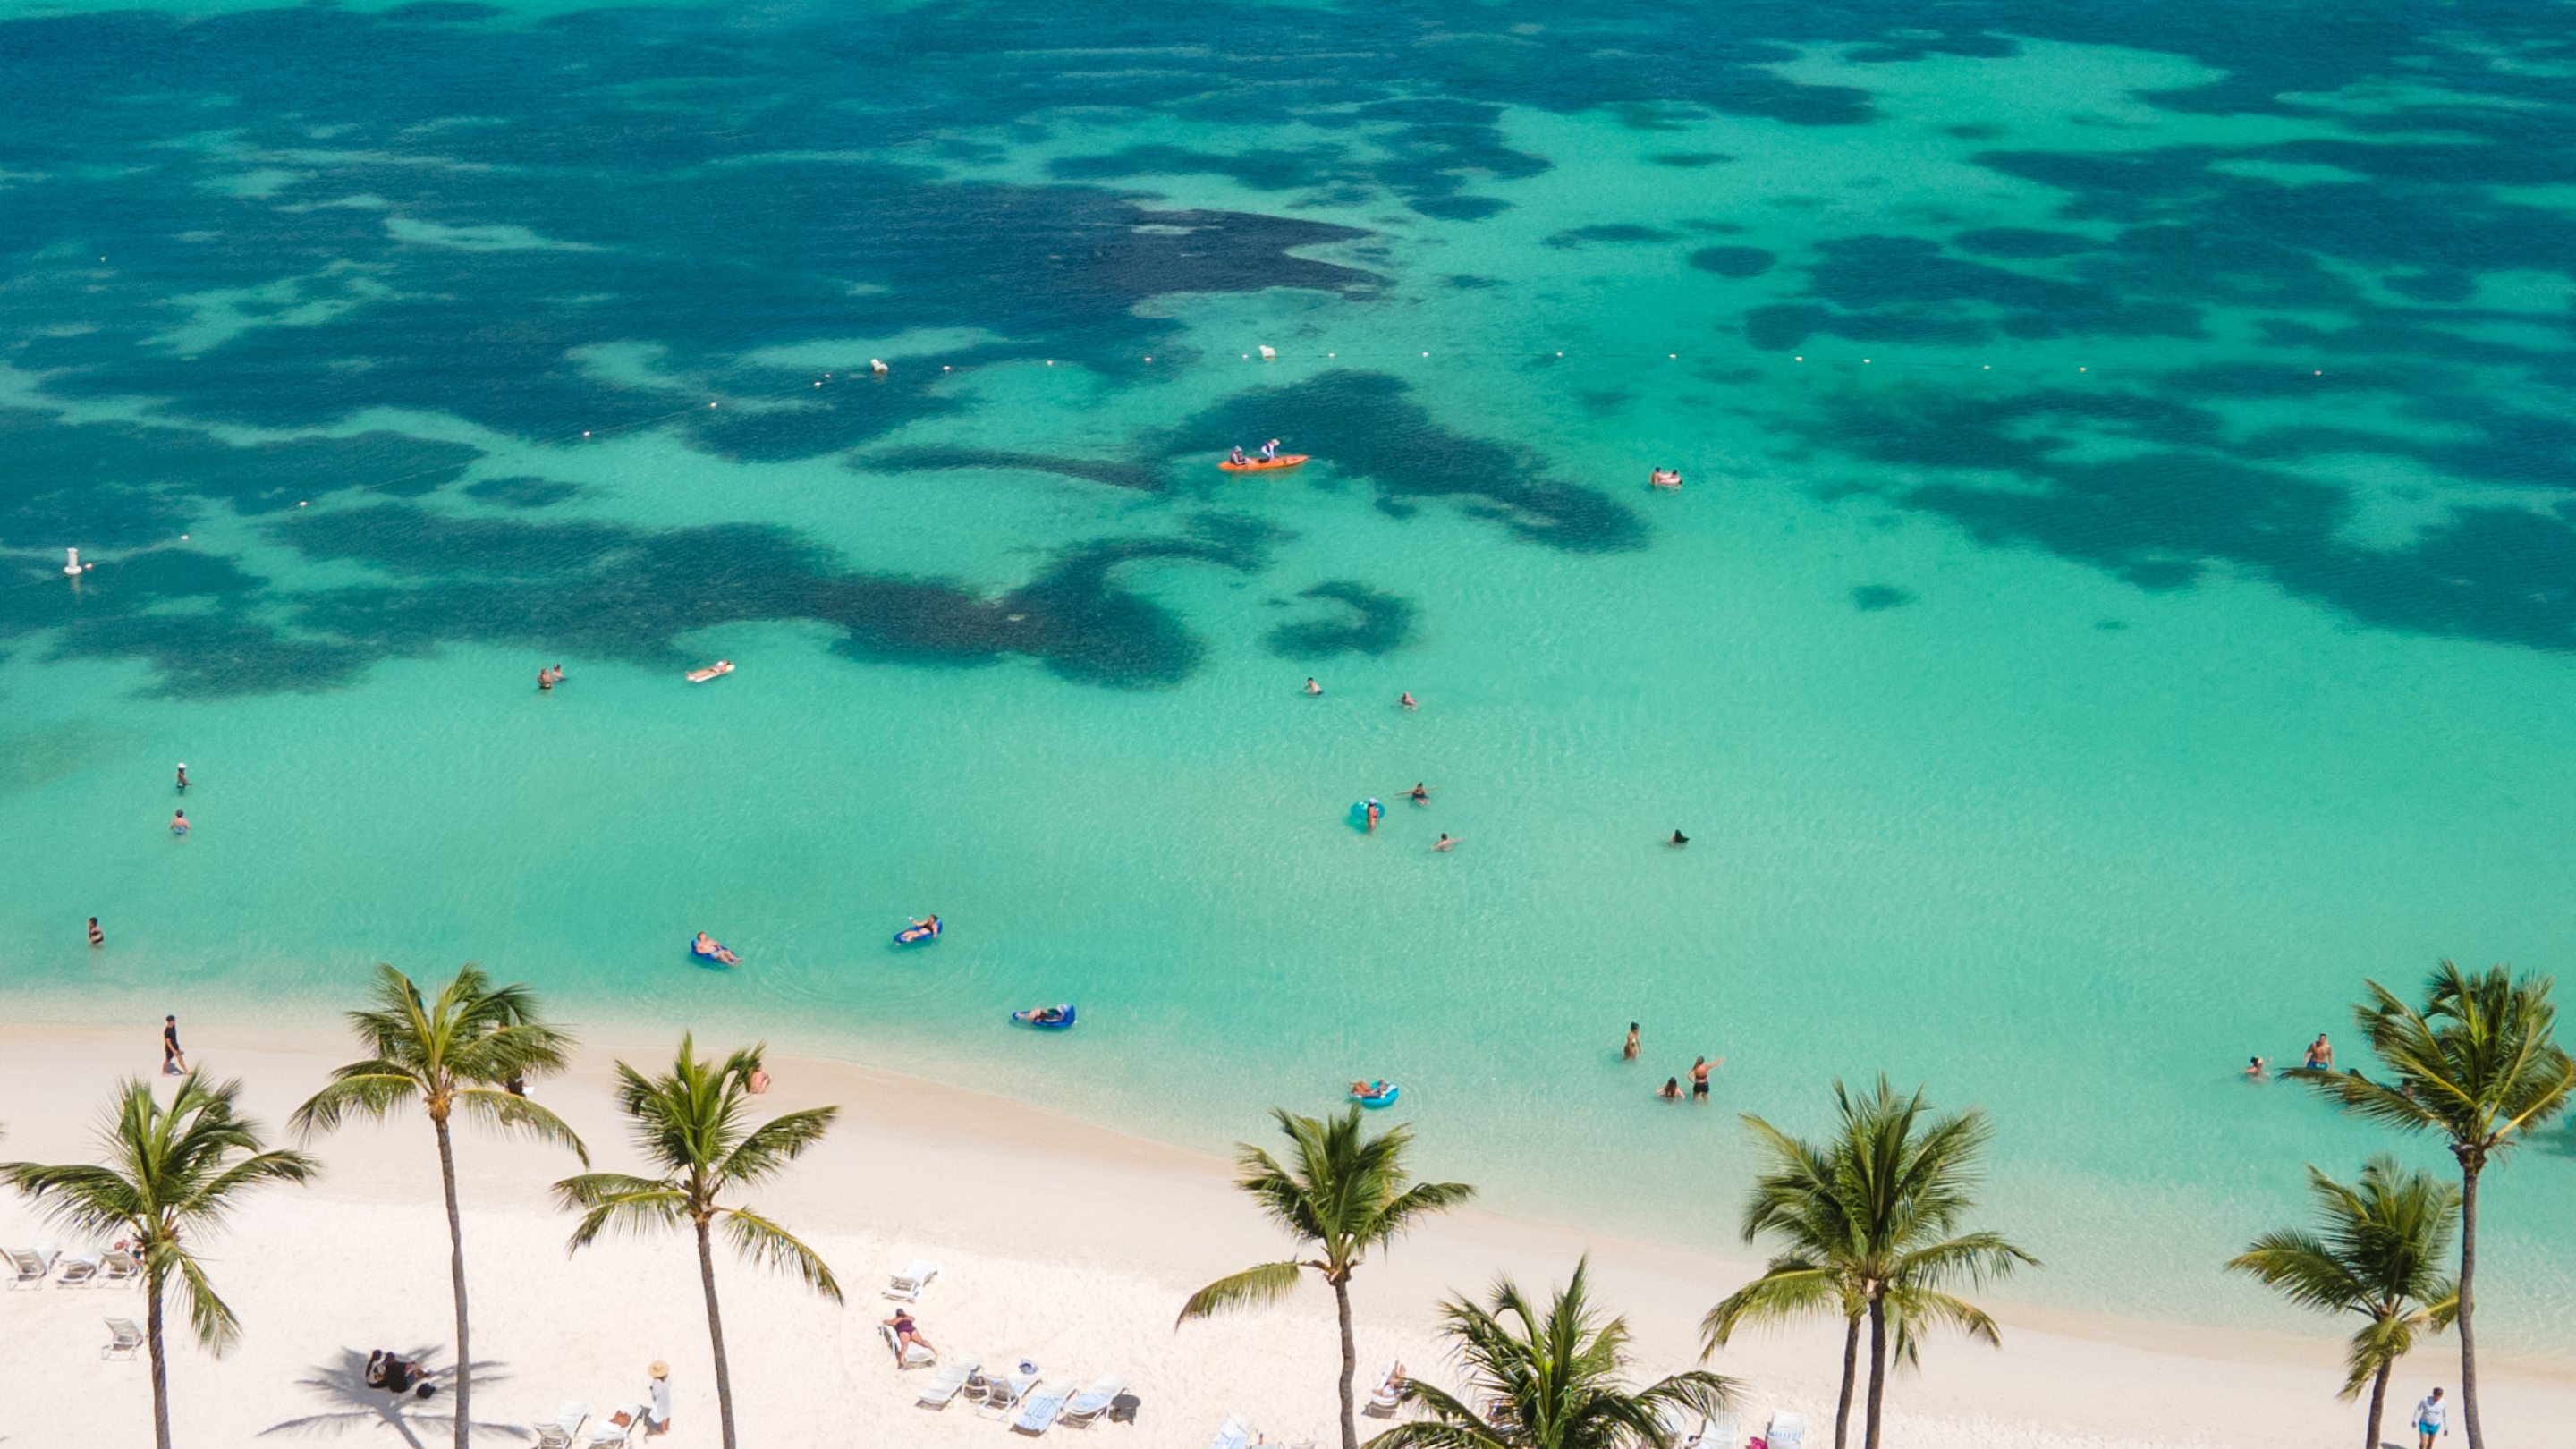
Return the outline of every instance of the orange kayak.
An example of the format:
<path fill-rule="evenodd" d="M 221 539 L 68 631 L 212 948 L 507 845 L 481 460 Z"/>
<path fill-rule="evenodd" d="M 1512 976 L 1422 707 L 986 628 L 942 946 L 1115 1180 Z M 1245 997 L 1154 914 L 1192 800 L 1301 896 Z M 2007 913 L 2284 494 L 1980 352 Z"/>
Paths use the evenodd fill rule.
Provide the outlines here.
<path fill-rule="evenodd" d="M 1222 459 L 1217 466 L 1222 470 L 1232 472 L 1246 472 L 1279 470 L 1293 468 L 1309 460 L 1309 455 L 1283 455 L 1267 460 L 1255 458 L 1239 463 Z"/>

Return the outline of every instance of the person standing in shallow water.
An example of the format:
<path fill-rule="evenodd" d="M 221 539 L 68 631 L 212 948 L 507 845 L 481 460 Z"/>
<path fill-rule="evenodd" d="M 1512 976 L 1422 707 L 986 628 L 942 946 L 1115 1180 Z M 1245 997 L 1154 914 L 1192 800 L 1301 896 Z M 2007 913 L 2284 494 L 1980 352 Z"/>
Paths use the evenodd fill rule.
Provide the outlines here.
<path fill-rule="evenodd" d="M 187 773 L 187 765 L 183 762 L 179 762 L 176 767 L 176 790 L 182 794 L 189 788 L 190 783 Z"/>
<path fill-rule="evenodd" d="M 1623 1060 L 1634 1061 L 1639 1058 L 1641 1050 L 1640 1023 L 1632 1022 L 1629 1027 L 1622 1052 Z"/>
<path fill-rule="evenodd" d="M 169 827 L 171 833 L 175 836 L 185 836 L 191 831 L 191 826 L 182 809 L 175 811 Z"/>
<path fill-rule="evenodd" d="M 90 946 L 94 948 L 104 947 L 104 936 L 98 917 L 93 916 L 88 918 L 87 927 L 87 935 Z"/>
<path fill-rule="evenodd" d="M 1305 682 L 1303 692 L 1310 696 L 1320 695 L 1323 691 L 1321 686 L 1314 677 L 1309 677 Z"/>

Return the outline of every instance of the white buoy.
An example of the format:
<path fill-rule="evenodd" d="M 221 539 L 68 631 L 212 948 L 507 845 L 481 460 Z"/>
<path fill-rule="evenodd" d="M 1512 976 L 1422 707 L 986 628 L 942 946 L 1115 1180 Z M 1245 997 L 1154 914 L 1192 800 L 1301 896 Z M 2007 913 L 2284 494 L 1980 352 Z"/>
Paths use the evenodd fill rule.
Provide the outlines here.
<path fill-rule="evenodd" d="M 1267 345 L 1261 345 L 1258 349 L 1260 356 L 1265 360 L 1274 360 L 1277 354 L 1274 347 Z"/>
<path fill-rule="evenodd" d="M 886 363 L 879 359 L 871 358 L 870 367 L 872 374 L 882 376 L 887 374 L 890 369 Z"/>
<path fill-rule="evenodd" d="M 77 548 L 67 548 L 67 562 L 63 569 L 64 575 L 77 578 L 85 570 L 79 560 Z"/>

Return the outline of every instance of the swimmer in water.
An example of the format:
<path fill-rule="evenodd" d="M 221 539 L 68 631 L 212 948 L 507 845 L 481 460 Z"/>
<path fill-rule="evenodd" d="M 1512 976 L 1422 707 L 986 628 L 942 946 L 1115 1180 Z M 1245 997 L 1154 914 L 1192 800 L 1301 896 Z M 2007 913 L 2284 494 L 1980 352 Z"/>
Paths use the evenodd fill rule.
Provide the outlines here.
<path fill-rule="evenodd" d="M 1417 782 L 1417 785 L 1404 793 L 1415 805 L 1427 805 L 1431 790 L 1423 782 Z"/>
<path fill-rule="evenodd" d="M 2253 1056 L 2241 1075 L 2251 1081 L 2262 1081 L 2266 1079 L 2265 1072 L 2267 1061 L 2259 1056 Z"/>
<path fill-rule="evenodd" d="M 1683 1096 L 1678 1078 L 1668 1077 L 1667 1082 L 1656 1092 L 1659 1098 L 1670 1101 L 1681 1101 Z"/>
<path fill-rule="evenodd" d="M 176 769 L 176 789 L 183 793 L 190 785 L 187 774 L 187 765 L 183 762 L 178 762 Z"/>
<path fill-rule="evenodd" d="M 1623 1060 L 1635 1061 L 1639 1058 L 1641 1047 L 1640 1023 L 1631 1022 L 1622 1053 Z"/>
<path fill-rule="evenodd" d="M 1383 806 L 1377 798 L 1372 797 L 1366 801 L 1365 812 L 1367 828 L 1372 833 L 1383 816 Z"/>
<path fill-rule="evenodd" d="M 1430 848 L 1434 852 L 1449 852 L 1457 842 L 1453 837 L 1444 832 L 1440 834 L 1438 842 Z"/>
<path fill-rule="evenodd" d="M 1666 843 L 1668 846 L 1677 848 L 1686 846 L 1690 843 L 1688 837 L 1681 831 L 1676 829 Z"/>
<path fill-rule="evenodd" d="M 190 823 L 185 816 L 183 809 L 175 812 L 169 827 L 172 834 L 182 836 L 187 835 L 191 829 Z"/>
<path fill-rule="evenodd" d="M 1400 693 L 1399 706 L 1406 710 L 1418 710 L 1418 702 L 1408 692 Z"/>
<path fill-rule="evenodd" d="M 93 948 L 104 947 L 104 934 L 97 917 L 93 916 L 88 918 L 87 933 L 89 943 Z"/>
<path fill-rule="evenodd" d="M 553 679 L 551 671 L 541 666 L 537 683 L 541 692 L 549 692 L 553 686 Z"/>
<path fill-rule="evenodd" d="M 1320 695 L 1323 691 L 1321 686 L 1314 677 L 1309 677 L 1305 683 L 1303 692 L 1310 696 Z"/>
<path fill-rule="evenodd" d="M 2327 1035 L 2322 1032 L 2307 1049 L 2303 1065 L 2310 1069 L 2331 1071 L 2333 1067 L 2333 1057 L 2331 1045 Z"/>

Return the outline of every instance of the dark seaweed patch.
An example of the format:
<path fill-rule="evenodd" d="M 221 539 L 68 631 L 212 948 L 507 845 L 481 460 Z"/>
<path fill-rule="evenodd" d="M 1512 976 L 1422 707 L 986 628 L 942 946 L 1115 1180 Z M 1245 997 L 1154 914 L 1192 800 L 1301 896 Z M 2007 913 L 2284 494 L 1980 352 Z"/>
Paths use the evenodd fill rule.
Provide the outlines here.
<path fill-rule="evenodd" d="M 1731 162 L 1737 159 L 1733 154 L 1716 152 L 1689 152 L 1685 153 L 1663 153 L 1650 155 L 1647 159 L 1653 163 L 1670 167 L 1692 169 Z"/>
<path fill-rule="evenodd" d="M 1899 587 L 1877 584 L 1857 586 L 1850 592 L 1855 608 L 1862 612 L 1879 612 L 1897 608 L 1916 602 L 1918 597 L 1914 592 Z"/>
<path fill-rule="evenodd" d="M 1328 600 L 1346 606 L 1344 616 L 1283 624 L 1270 632 L 1265 640 L 1271 652 L 1287 659 L 1316 660 L 1351 651 L 1379 657 L 1407 645 L 1411 637 L 1416 606 L 1402 597 L 1383 593 L 1357 581 L 1330 581 L 1301 591 L 1299 598 Z"/>
<path fill-rule="evenodd" d="M 1542 244 L 1553 249 L 1576 249 L 1588 243 L 1630 244 L 1668 240 L 1675 234 L 1657 228 L 1635 224 L 1616 223 L 1592 225 L 1558 232 L 1545 239 Z"/>
<path fill-rule="evenodd" d="M 882 451 L 851 459 L 852 467 L 888 472 L 988 469 L 1053 473 L 1111 486 L 1146 492 L 1160 492 L 1162 482 L 1159 468 L 1149 462 L 1073 458 L 987 449 L 920 447 Z"/>
<path fill-rule="evenodd" d="M 1733 279 L 1744 279 L 1760 275 L 1773 267 L 1777 260 L 1775 255 L 1767 250 L 1745 246 L 1712 246 L 1693 251 L 1688 258 L 1690 265 L 1695 268 Z"/>
<path fill-rule="evenodd" d="M 578 485 L 531 476 L 510 476 L 484 479 L 466 486 L 463 491 L 469 496 L 510 508 L 533 509 L 548 507 L 576 496 L 583 491 Z"/>
<path fill-rule="evenodd" d="M 1463 435 L 1441 428 L 1421 406 L 1408 398 L 1408 384 L 1388 374 L 1337 369 L 1298 383 L 1239 394 L 1183 424 L 1172 436 L 1167 455 L 1206 448 L 1204 439 L 1281 436 L 1346 477 L 1366 479 L 1376 487 L 1381 508 L 1392 516 L 1405 517 L 1414 499 L 1447 498 L 1470 513 L 1496 520 L 1519 536 L 1573 552 L 1602 552 L 1642 547 L 1646 540 L 1644 525 L 1628 508 L 1595 489 L 1548 477 L 1538 456 L 1524 448 Z"/>

